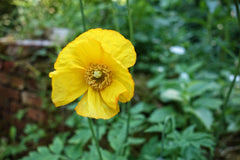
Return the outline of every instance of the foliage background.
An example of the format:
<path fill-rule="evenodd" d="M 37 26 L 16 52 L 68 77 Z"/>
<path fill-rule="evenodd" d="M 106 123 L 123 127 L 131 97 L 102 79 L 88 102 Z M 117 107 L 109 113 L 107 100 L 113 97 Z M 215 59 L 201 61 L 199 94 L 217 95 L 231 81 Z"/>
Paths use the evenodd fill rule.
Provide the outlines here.
<path fill-rule="evenodd" d="M 235 6 L 233 2 L 225 0 L 130 0 L 134 27 L 134 43 L 138 57 L 134 70 L 134 75 L 136 86 L 136 90 L 131 109 L 130 136 L 126 144 L 126 110 L 123 106 L 119 115 L 107 121 L 99 120 L 95 121 L 97 135 L 102 149 L 104 159 L 129 160 L 133 159 L 146 160 L 188 160 L 223 159 L 239 159 L 240 141 L 239 137 L 240 123 L 239 110 L 240 102 L 240 77 L 238 77 L 228 104 L 226 110 L 221 110 L 238 62 L 237 58 L 240 48 L 239 43 L 240 31 L 237 23 Z M 22 136 L 18 134 L 16 127 L 12 126 L 9 131 L 9 135 L 1 138 L 0 159 L 21 159 L 25 160 L 40 159 L 81 159 L 86 160 L 97 159 L 96 149 L 91 140 L 91 134 L 85 118 L 77 116 L 74 112 L 75 102 L 61 109 L 55 109 L 49 100 L 50 90 L 47 90 L 44 98 L 47 102 L 42 106 L 48 114 L 54 114 L 53 120 L 44 125 L 30 122 L 25 126 Z M 7 7 L 1 7 L 0 36 L 11 36 L 17 39 L 47 39 L 49 29 L 56 28 L 66 28 L 70 30 L 69 37 L 63 45 L 56 45 L 56 54 L 52 55 L 46 51 L 43 56 L 50 58 L 54 62 L 60 49 L 83 31 L 79 1 L 73 0 L 14 0 L 0 2 Z M 104 28 L 117 30 L 129 39 L 126 2 L 122 0 L 90 0 L 84 2 L 84 11 L 86 15 L 87 28 Z M 55 132 L 60 125 L 68 128 L 61 132 Z M 48 79 L 47 75 L 38 78 Z M 226 123 L 222 124 L 222 117 Z"/>

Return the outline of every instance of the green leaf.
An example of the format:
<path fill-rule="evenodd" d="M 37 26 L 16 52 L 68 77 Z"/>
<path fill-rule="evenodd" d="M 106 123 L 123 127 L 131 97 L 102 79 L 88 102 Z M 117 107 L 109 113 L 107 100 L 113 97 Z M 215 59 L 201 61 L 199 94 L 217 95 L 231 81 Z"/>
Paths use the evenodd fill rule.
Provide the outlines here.
<path fill-rule="evenodd" d="M 149 141 L 145 143 L 141 150 L 140 156 L 139 156 L 141 160 L 152 160 L 157 159 L 157 158 L 160 154 L 161 144 L 156 136 L 154 137 L 152 137 Z"/>
<path fill-rule="evenodd" d="M 81 156 L 83 151 L 82 152 L 82 148 L 80 144 L 75 145 L 71 144 L 73 145 L 69 145 L 65 147 L 64 148 L 64 152 L 67 154 L 65 155 L 72 159 L 81 159 L 79 157 Z"/>
<path fill-rule="evenodd" d="M 23 118 L 27 111 L 26 109 L 21 109 L 15 114 L 17 115 L 15 115 L 18 120 L 21 120 Z"/>
<path fill-rule="evenodd" d="M 213 82 L 208 83 L 210 82 L 198 81 L 195 81 L 191 82 L 188 88 L 188 92 L 190 93 L 191 97 L 195 97 L 200 95 L 207 91 L 212 90 L 216 91 L 219 90 L 219 86 L 220 87 L 217 83 Z"/>
<path fill-rule="evenodd" d="M 164 91 L 163 91 L 160 96 L 161 100 L 165 102 L 174 101 L 179 101 L 179 102 L 183 101 L 183 99 L 181 95 L 181 92 L 177 91 L 179 90 L 172 89 L 168 89 Z"/>
<path fill-rule="evenodd" d="M 91 132 L 89 128 L 82 128 L 78 129 L 76 132 L 75 130 L 75 135 L 72 136 L 68 141 L 69 143 L 74 144 L 78 144 L 80 143 L 81 145 L 85 145 L 90 139 L 92 135 L 91 136 Z"/>
<path fill-rule="evenodd" d="M 15 126 L 11 126 L 9 132 L 10 139 L 13 141 L 15 141 L 17 132 L 17 130 Z"/>
<path fill-rule="evenodd" d="M 41 146 L 37 148 L 37 151 L 41 153 L 47 154 L 51 153 L 50 152 L 48 148 L 44 146 Z"/>
<path fill-rule="evenodd" d="M 167 145 L 165 145 L 165 151 L 169 153 L 166 154 L 172 155 L 173 150 L 175 155 L 180 154 L 183 159 L 187 159 L 193 156 L 193 152 L 196 157 L 195 156 L 194 160 L 201 160 L 205 158 L 204 153 L 205 149 L 203 148 L 207 148 L 211 150 L 212 153 L 214 148 L 215 142 L 214 144 L 214 139 L 211 135 L 207 133 L 197 132 L 194 131 L 195 126 L 190 126 L 181 132 L 177 131 L 167 134 L 167 138 L 166 136 L 167 141 Z"/>
<path fill-rule="evenodd" d="M 118 152 L 119 149 L 123 146 L 126 135 L 126 128 L 125 126 L 121 126 L 123 127 L 116 129 L 118 128 L 113 128 L 109 131 L 108 136 L 108 140 L 110 144 L 110 145 L 114 150 L 114 151 Z"/>
<path fill-rule="evenodd" d="M 147 85 L 149 88 L 153 88 L 160 85 L 162 80 L 163 80 L 165 75 L 163 74 L 160 75 L 148 81 Z"/>
<path fill-rule="evenodd" d="M 144 102 L 140 102 L 138 103 L 131 108 L 131 113 L 134 114 L 143 113 L 141 112 L 149 113 L 155 108 L 157 107 L 155 106 Z"/>
<path fill-rule="evenodd" d="M 164 122 L 165 118 L 172 115 L 176 115 L 174 114 L 176 113 L 172 107 L 168 106 L 164 107 L 163 107 L 155 110 L 150 116 L 148 120 L 149 122 L 154 123 Z"/>
<path fill-rule="evenodd" d="M 59 158 L 59 156 L 57 155 L 52 154 L 47 147 L 38 147 L 37 152 L 35 151 L 30 152 L 29 155 L 21 159 L 22 160 L 44 160 L 42 159 L 47 160 L 58 160 Z"/>
<path fill-rule="evenodd" d="M 194 107 L 198 107 L 212 109 L 216 110 L 220 109 L 220 107 L 222 104 L 223 103 L 221 99 L 215 98 L 204 97 L 200 98 L 194 101 L 193 104 Z"/>
<path fill-rule="evenodd" d="M 131 117 L 131 121 L 130 126 L 131 130 L 130 131 L 131 134 L 138 132 L 139 132 L 139 130 L 143 129 L 143 125 L 142 125 L 145 121 L 146 117 L 145 119 L 145 115 L 141 114 L 133 114 Z"/>
<path fill-rule="evenodd" d="M 53 142 L 49 147 L 51 151 L 57 154 L 60 154 L 63 149 L 64 145 L 63 141 L 58 137 L 56 137 Z"/>
<path fill-rule="evenodd" d="M 100 159 L 95 157 L 99 157 L 96 146 L 94 145 L 90 145 L 89 148 L 90 151 L 88 152 L 85 151 L 83 154 L 83 157 L 80 159 L 87 160 L 98 160 Z M 100 152 L 101 150 L 103 160 L 113 160 L 111 159 L 118 160 L 127 160 L 127 158 L 119 155 L 114 154 L 116 153 L 110 152 L 107 150 L 103 150 L 105 149 L 100 148 Z"/>
<path fill-rule="evenodd" d="M 203 61 L 198 61 L 200 62 L 196 62 L 189 66 L 187 66 L 187 69 L 186 67 L 188 73 L 191 73 L 189 74 L 196 72 L 198 69 L 199 71 L 199 68 L 203 66 Z"/>
<path fill-rule="evenodd" d="M 158 125 L 152 125 L 143 132 L 149 133 L 147 132 L 162 132 L 164 127 L 165 126 L 161 123 L 156 124 Z"/>
<path fill-rule="evenodd" d="M 131 145 L 139 145 L 145 142 L 145 138 L 142 138 L 130 137 L 128 141 L 128 144 Z"/>
<path fill-rule="evenodd" d="M 197 108 L 195 109 L 189 109 L 188 111 L 196 116 L 205 127 L 206 129 L 210 130 L 213 122 L 213 116 L 211 111 L 205 108 Z"/>

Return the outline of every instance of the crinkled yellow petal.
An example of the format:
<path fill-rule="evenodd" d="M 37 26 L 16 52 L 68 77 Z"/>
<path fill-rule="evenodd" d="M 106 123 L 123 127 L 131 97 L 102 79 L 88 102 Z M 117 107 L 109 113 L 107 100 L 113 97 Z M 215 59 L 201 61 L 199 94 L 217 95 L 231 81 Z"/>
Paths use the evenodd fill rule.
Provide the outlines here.
<path fill-rule="evenodd" d="M 119 82 L 124 86 L 126 90 L 120 94 L 119 99 L 119 101 L 124 103 L 128 101 L 130 101 L 134 94 L 134 82 L 132 78 L 132 76 L 129 72 L 127 68 L 126 68 L 120 63 L 119 63 L 113 59 L 111 55 L 107 53 L 104 53 L 103 59 L 103 63 L 105 64 L 109 67 L 112 72 L 112 78 L 113 80 L 117 80 Z"/>
<path fill-rule="evenodd" d="M 78 115 L 84 116 L 85 117 L 89 117 L 99 119 L 109 119 L 116 115 L 119 111 L 119 106 L 117 103 L 115 109 L 113 109 L 106 104 L 103 100 L 99 92 L 96 91 L 89 87 L 88 91 L 82 98 L 75 109 Z"/>
<path fill-rule="evenodd" d="M 99 42 L 93 39 L 77 40 L 75 38 L 75 40 L 69 43 L 59 54 L 55 64 L 54 63 L 54 67 L 57 71 L 58 69 L 75 68 L 79 68 L 84 67 L 84 68 L 88 67 L 90 63 L 97 63 L 102 60 L 101 59 L 103 51 L 103 50 Z"/>
<path fill-rule="evenodd" d="M 84 80 L 84 70 L 80 69 L 71 69 L 67 70 L 60 70 L 54 71 L 49 74 L 50 78 L 52 78 L 52 100 L 56 107 L 60 106 L 65 105 L 73 101 L 77 98 L 81 96 L 87 90 L 88 86 Z"/>
<path fill-rule="evenodd" d="M 128 71 L 127 73 L 125 72 L 124 71 L 122 75 L 124 76 L 115 75 L 114 78 L 118 79 L 125 87 L 128 90 L 124 92 L 119 96 L 119 101 L 123 103 L 127 102 L 131 100 L 134 94 L 134 82 L 130 73 Z M 119 73 L 122 71 L 118 72 Z"/>
<path fill-rule="evenodd" d="M 128 68 L 134 65 L 136 61 L 136 53 L 134 47 L 130 41 L 125 38 L 119 33 L 115 31 L 111 30 L 96 28 L 98 29 L 92 29 L 82 34 L 76 38 L 77 40 L 82 39 L 94 39 L 100 42 L 104 50 L 108 53 L 112 55 L 112 57 L 121 63 L 127 68 Z"/>
<path fill-rule="evenodd" d="M 109 86 L 100 92 L 103 99 L 106 104 L 113 109 L 116 109 L 117 105 L 115 104 L 118 104 L 119 95 L 120 95 L 125 92 L 127 92 L 127 89 L 117 80 L 113 79 L 113 80 L 110 86 Z"/>

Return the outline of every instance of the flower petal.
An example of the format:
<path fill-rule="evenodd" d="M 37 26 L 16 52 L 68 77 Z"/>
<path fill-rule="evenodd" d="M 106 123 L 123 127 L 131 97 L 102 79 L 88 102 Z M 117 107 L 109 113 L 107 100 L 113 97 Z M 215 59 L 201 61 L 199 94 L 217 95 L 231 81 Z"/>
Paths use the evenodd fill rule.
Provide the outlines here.
<path fill-rule="evenodd" d="M 126 68 L 120 63 L 119 63 L 112 58 L 112 56 L 107 53 L 104 53 L 103 59 L 103 63 L 107 65 L 109 65 L 108 66 L 112 72 L 113 73 L 112 78 L 113 80 L 117 80 L 119 82 L 124 86 L 126 90 L 121 93 L 119 97 L 119 101 L 124 103 L 128 101 L 130 101 L 134 94 L 134 82 L 132 78 L 132 76 L 129 72 L 127 68 Z"/>
<path fill-rule="evenodd" d="M 127 68 L 128 68 L 134 65 L 136 61 L 136 53 L 133 45 L 132 44 L 132 43 L 119 33 L 115 31 L 111 30 L 96 28 L 98 29 L 91 29 L 77 37 L 76 39 L 94 39 L 100 42 L 103 48 L 107 53 L 111 54 L 114 58 L 115 59 L 121 63 Z"/>
<path fill-rule="evenodd" d="M 59 54 L 55 64 L 54 63 L 54 67 L 57 71 L 58 69 L 75 68 L 86 68 L 91 63 L 96 63 L 100 61 L 102 56 L 103 50 L 99 42 L 95 40 L 91 39 L 79 40 L 75 40 L 69 43 Z"/>
<path fill-rule="evenodd" d="M 94 90 L 90 87 L 89 87 L 88 91 L 82 98 L 75 109 L 78 115 L 80 115 L 85 117 L 89 117 L 99 119 L 109 119 L 116 115 L 119 111 L 119 106 L 117 103 L 115 109 L 110 108 L 103 100 L 101 97 L 100 93 Z"/>
<path fill-rule="evenodd" d="M 104 101 L 107 105 L 113 109 L 116 109 L 118 103 L 119 95 L 125 92 L 127 92 L 127 89 L 117 80 L 113 79 L 113 80 L 110 86 L 109 86 L 103 90 L 101 91 L 101 95 Z"/>
<path fill-rule="evenodd" d="M 84 71 L 85 70 L 76 69 L 62 70 L 54 71 L 49 74 L 50 78 L 52 78 L 52 100 L 56 107 L 60 106 L 65 105 L 73 101 L 77 98 L 81 96 L 87 90 L 88 86 L 84 79 Z"/>

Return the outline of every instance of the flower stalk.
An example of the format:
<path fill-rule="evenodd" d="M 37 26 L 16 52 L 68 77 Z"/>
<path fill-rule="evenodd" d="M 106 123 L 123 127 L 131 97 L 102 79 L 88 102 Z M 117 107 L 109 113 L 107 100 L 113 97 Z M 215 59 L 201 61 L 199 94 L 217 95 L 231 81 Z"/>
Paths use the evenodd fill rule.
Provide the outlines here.
<path fill-rule="evenodd" d="M 240 54 L 239 52 L 238 63 L 238 64 L 236 68 L 233 80 L 227 93 L 227 95 L 224 101 L 222 108 L 222 112 L 221 123 L 220 122 L 221 131 L 224 132 L 224 128 L 222 127 L 224 127 L 226 123 L 225 118 L 225 113 L 229 99 L 231 94 L 236 81 L 237 75 L 239 74 L 240 70 Z M 239 3 L 238 0 L 234 0 L 237 14 L 237 18 L 239 27 L 240 30 L 240 13 L 238 3 Z"/>
<path fill-rule="evenodd" d="M 95 142 L 99 157 L 100 160 L 103 160 L 102 157 L 100 150 L 99 144 L 94 132 L 93 128 L 92 121 L 89 117 L 88 119 L 87 117 L 89 125 L 92 135 L 93 138 Z"/>
<path fill-rule="evenodd" d="M 127 0 L 127 7 L 128 15 L 128 19 L 129 33 L 130 37 L 129 37 L 131 42 L 134 44 L 133 33 L 133 27 L 132 18 L 132 14 L 130 6 L 130 0 Z"/>
<path fill-rule="evenodd" d="M 118 31 L 119 33 L 120 30 L 117 18 L 116 13 L 116 8 L 114 8 L 114 1 L 111 2 L 111 6 L 113 17 L 114 23 L 116 31 Z"/>
<path fill-rule="evenodd" d="M 134 44 L 133 31 L 132 15 L 131 10 L 130 4 L 130 0 L 127 0 L 127 4 L 128 18 L 129 34 L 130 41 Z M 131 114 L 130 110 L 131 106 L 131 102 L 130 100 L 127 104 L 127 123 L 126 132 L 125 143 L 129 142 L 128 141 L 129 132 L 130 124 Z M 131 75 L 133 75 L 133 67 L 131 67 L 130 70 Z"/>
<path fill-rule="evenodd" d="M 95 135 L 93 128 L 92 121 L 90 118 L 86 118 L 88 119 L 89 126 L 92 134 L 92 136 L 95 142 L 97 150 L 99 157 L 100 160 L 103 160 L 102 157 L 99 145 L 98 140 Z M 81 13 L 83 26 L 83 31 L 87 31 L 86 30 L 85 16 L 84 13 L 82 0 L 79 0 L 80 2 Z M 97 125 L 97 129 L 98 130 L 98 127 Z M 99 132 L 97 131 L 97 133 Z M 98 133 L 97 135 L 98 137 Z"/>
<path fill-rule="evenodd" d="M 86 27 L 85 18 L 83 6 L 82 0 L 79 0 L 81 12 L 82 19 L 83 27 L 83 31 L 86 31 Z"/>

